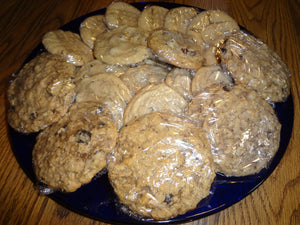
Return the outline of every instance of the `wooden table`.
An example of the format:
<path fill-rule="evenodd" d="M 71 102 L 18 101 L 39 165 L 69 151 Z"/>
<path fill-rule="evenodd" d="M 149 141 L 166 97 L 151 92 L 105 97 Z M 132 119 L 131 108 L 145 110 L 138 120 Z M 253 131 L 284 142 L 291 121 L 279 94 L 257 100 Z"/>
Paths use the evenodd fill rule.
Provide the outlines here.
<path fill-rule="evenodd" d="M 292 74 L 292 91 L 295 115 L 293 131 L 291 140 L 284 156 L 275 170 L 271 175 L 258 189 L 236 204 L 220 212 L 188 224 L 210 225 L 253 224 L 300 224 L 300 123 L 299 119 L 300 69 L 300 46 L 299 42 L 300 28 L 300 5 L 299 0 L 210 0 L 177 0 L 168 2 L 182 3 L 206 9 L 219 9 L 224 10 L 237 20 L 239 24 L 245 27 L 270 46 L 278 53 L 287 64 Z M 38 224 L 42 225 L 51 224 L 103 224 L 103 223 L 84 217 L 68 210 L 46 197 L 41 196 L 19 166 L 14 156 L 10 145 L 6 120 L 6 91 L 12 74 L 18 70 L 28 55 L 40 41 L 45 32 L 57 28 L 73 19 L 92 11 L 106 7 L 111 2 L 106 0 L 102 1 L 98 0 L 83 1 L 77 0 L 34 0 L 30 1 L 14 0 L 6 1 L 0 0 L 0 113 L 0 224 Z"/>

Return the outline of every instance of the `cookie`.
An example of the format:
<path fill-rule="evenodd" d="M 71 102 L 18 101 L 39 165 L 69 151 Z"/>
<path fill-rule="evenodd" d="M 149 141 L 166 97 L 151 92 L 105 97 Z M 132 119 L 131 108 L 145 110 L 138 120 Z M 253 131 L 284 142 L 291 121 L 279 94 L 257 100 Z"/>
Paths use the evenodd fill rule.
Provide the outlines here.
<path fill-rule="evenodd" d="M 190 103 L 186 112 L 187 115 L 194 120 L 205 133 L 210 143 L 213 156 L 217 171 L 227 176 L 244 176 L 258 173 L 264 168 L 266 168 L 276 153 L 279 146 L 281 125 L 278 120 L 271 105 L 259 96 L 255 91 L 237 85 L 232 87 L 220 86 L 216 86 L 210 87 L 198 93 Z"/>
<path fill-rule="evenodd" d="M 217 55 L 216 54 L 217 48 L 214 46 L 206 45 L 202 45 L 203 48 L 202 48 L 204 60 L 203 66 L 208 66 L 217 65 L 219 64 Z"/>
<path fill-rule="evenodd" d="M 208 45 L 215 46 L 229 34 L 240 29 L 236 21 L 226 13 L 222 11 L 218 10 L 208 10 L 200 13 L 192 19 L 187 28 L 186 33 L 193 37 L 196 42 L 201 44 L 203 42 Z"/>
<path fill-rule="evenodd" d="M 157 58 L 154 54 L 153 56 L 144 60 L 143 63 L 147 65 L 158 66 L 168 71 L 171 71 L 174 66 L 173 66 L 168 63 L 164 61 L 161 61 L 158 56 Z"/>
<path fill-rule="evenodd" d="M 168 9 L 161 6 L 154 5 L 150 5 L 145 7 L 139 16 L 138 21 L 138 27 L 145 32 L 151 32 L 154 30 L 163 28 L 164 26 L 165 17 L 166 15 L 169 11 Z"/>
<path fill-rule="evenodd" d="M 152 55 L 150 51 L 147 46 L 147 38 L 145 34 L 141 32 L 142 31 L 135 27 L 124 26 L 117 29 L 103 33 L 99 39 L 96 39 L 94 47 L 94 54 L 96 58 L 108 64 L 125 65 L 135 64 L 143 61 L 148 58 Z"/>
<path fill-rule="evenodd" d="M 189 24 L 192 20 L 198 13 L 198 12 L 195 8 L 189 7 L 177 7 L 169 10 L 169 11 L 166 15 L 164 24 L 164 28 L 167 30 L 174 31 L 178 32 L 185 33 L 187 28 Z"/>
<path fill-rule="evenodd" d="M 162 112 L 171 114 L 176 115 L 182 114 L 187 105 L 187 101 L 177 92 L 173 89 L 168 86 L 164 83 L 159 84 L 151 84 L 138 91 L 132 98 L 125 110 L 124 115 L 124 124 L 126 124 L 130 121 L 143 115 L 153 112 Z"/>
<path fill-rule="evenodd" d="M 112 153 L 111 159 L 108 165 L 108 173 L 110 181 L 121 203 L 126 204 L 133 211 L 145 217 L 149 217 L 159 220 L 167 219 L 185 213 L 190 210 L 195 208 L 200 201 L 209 195 L 211 185 L 215 177 L 214 166 L 208 143 L 203 133 L 194 127 L 192 123 L 185 121 L 178 117 L 156 112 L 145 115 L 131 122 L 120 130 L 116 148 Z"/>
<path fill-rule="evenodd" d="M 208 87 L 216 85 L 231 86 L 233 85 L 233 81 L 231 77 L 226 73 L 225 73 L 219 65 L 213 65 L 209 66 L 204 66 L 199 69 L 195 74 L 195 75 L 192 80 L 191 85 L 191 89 L 192 93 L 194 96 L 200 91 Z"/>
<path fill-rule="evenodd" d="M 168 72 L 169 71 L 159 66 L 145 64 L 136 67 L 130 68 L 122 75 L 121 74 L 120 78 L 129 89 L 130 90 L 132 95 L 133 95 L 139 90 L 148 85 L 153 83 L 156 84 L 164 82 L 164 80 Z"/>
<path fill-rule="evenodd" d="M 138 9 L 128 3 L 116 1 L 110 4 L 107 8 L 105 14 L 105 20 L 104 20 L 106 24 L 109 29 L 113 29 L 118 28 L 125 25 L 127 26 L 136 27 L 138 26 L 138 18 L 141 13 Z"/>
<path fill-rule="evenodd" d="M 104 19 L 104 15 L 94 15 L 96 16 L 91 16 L 87 18 L 81 23 L 79 28 L 80 36 L 83 42 L 93 50 L 94 42 L 96 39 L 96 37 L 100 35 L 107 30 L 107 28 L 103 20 Z"/>
<path fill-rule="evenodd" d="M 166 77 L 165 82 L 168 86 L 172 88 L 184 97 L 187 101 L 191 100 L 192 96 L 191 90 L 192 74 L 187 70 L 179 68 L 174 68 L 168 73 Z"/>
<path fill-rule="evenodd" d="M 110 73 L 104 73 L 98 74 L 84 79 L 79 82 L 76 88 L 76 102 L 99 102 L 101 103 L 111 110 L 114 120 L 118 127 L 118 129 L 122 127 L 123 123 L 123 115 L 125 108 L 127 104 L 131 99 L 131 95 L 130 91 L 127 87 L 119 78 L 114 75 Z"/>
<path fill-rule="evenodd" d="M 265 99 L 272 102 L 278 102 L 285 101 L 290 93 L 290 73 L 288 68 L 278 55 L 269 47 L 264 43 L 248 33 L 242 31 L 231 34 L 220 46 L 217 53 L 223 69 L 229 71 L 235 82 L 235 83 L 244 85 L 248 88 L 255 90 L 261 96 Z"/>
<path fill-rule="evenodd" d="M 43 129 L 62 118 L 67 111 L 70 105 L 74 101 L 75 93 L 75 85 L 73 81 L 74 77 L 74 67 L 72 64 L 68 63 L 59 55 L 53 55 L 46 53 L 42 53 L 23 66 L 14 79 L 9 86 L 7 94 L 9 103 L 8 117 L 8 121 L 11 127 L 20 132 L 26 133 L 37 132 Z"/>
<path fill-rule="evenodd" d="M 43 37 L 42 42 L 47 51 L 53 54 L 59 54 L 63 56 L 68 62 L 72 63 L 77 66 L 81 66 L 93 60 L 93 56 L 92 52 L 89 47 L 82 42 L 80 36 L 77 34 L 70 31 L 56 30 L 52 31 L 50 31 L 46 33 Z"/>
<path fill-rule="evenodd" d="M 75 76 L 75 81 L 76 83 L 85 78 L 90 77 L 97 74 L 102 73 L 111 73 L 118 77 L 125 73 L 129 68 L 128 66 L 124 66 L 112 65 L 106 64 L 99 60 L 96 59 L 86 64 L 76 71 Z"/>
<path fill-rule="evenodd" d="M 157 30 L 150 35 L 148 39 L 148 46 L 160 57 L 167 62 L 173 65 L 181 68 L 192 69 L 199 69 L 202 65 L 204 61 L 202 50 L 201 46 L 196 45 L 192 38 L 181 33 L 173 31 L 161 30 Z"/>
<path fill-rule="evenodd" d="M 106 157 L 112 150 L 116 144 L 117 132 L 117 128 L 113 121 L 111 113 L 100 104 L 88 102 L 90 103 L 74 103 L 70 108 L 67 115 L 61 120 L 43 131 L 38 135 L 36 143 L 33 150 L 33 162 L 36 175 L 39 181 L 46 184 L 51 188 L 65 191 L 66 192 L 74 192 L 83 185 L 91 181 L 94 176 L 106 167 Z"/>

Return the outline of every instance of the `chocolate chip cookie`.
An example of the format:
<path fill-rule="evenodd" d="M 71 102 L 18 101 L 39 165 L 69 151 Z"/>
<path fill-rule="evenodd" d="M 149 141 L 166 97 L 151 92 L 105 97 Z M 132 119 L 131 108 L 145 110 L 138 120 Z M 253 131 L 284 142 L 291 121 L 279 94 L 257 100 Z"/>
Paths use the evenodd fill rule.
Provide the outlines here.
<path fill-rule="evenodd" d="M 7 93 L 9 102 L 8 119 L 9 124 L 15 129 L 20 132 L 26 133 L 37 132 L 43 129 L 62 118 L 67 111 L 70 105 L 74 101 L 75 95 L 75 84 L 73 83 L 74 73 L 74 66 L 71 64 L 66 62 L 62 56 L 43 53 L 30 61 L 22 68 L 10 85 Z"/>
<path fill-rule="evenodd" d="M 154 112 L 143 116 L 131 122 L 120 130 L 117 146 L 111 157 L 108 167 L 108 172 L 110 181 L 113 186 L 116 193 L 122 203 L 128 205 L 130 209 L 139 214 L 146 217 L 151 217 L 158 220 L 167 219 L 186 212 L 195 208 L 200 201 L 209 195 L 210 189 L 215 176 L 214 167 L 210 150 L 209 145 L 204 134 L 191 123 L 178 117 L 163 113 Z"/>
<path fill-rule="evenodd" d="M 187 115 L 191 117 L 205 133 L 211 145 L 213 156 L 217 171 L 228 176 L 242 176 L 256 174 L 266 167 L 277 151 L 279 146 L 281 125 L 278 120 L 271 105 L 257 94 L 255 91 L 248 89 L 240 85 L 231 87 L 227 86 L 213 86 L 199 92 L 190 103 L 187 110 Z"/>
<path fill-rule="evenodd" d="M 117 135 L 117 128 L 113 121 L 111 113 L 99 103 L 87 102 L 89 103 L 74 103 L 70 108 L 68 112 L 63 119 L 43 131 L 38 135 L 36 143 L 33 150 L 33 162 L 36 175 L 38 179 L 53 189 L 58 189 L 68 192 L 72 192 L 76 190 L 84 184 L 90 182 L 92 178 L 106 166 L 106 156 L 115 146 Z"/>
<path fill-rule="evenodd" d="M 279 56 L 269 47 L 264 43 L 253 36 L 240 30 L 239 32 L 234 33 L 224 40 L 223 44 L 221 44 L 217 52 L 219 58 L 223 69 L 229 71 L 236 84 L 241 84 L 256 91 L 261 96 L 267 100 L 273 102 L 278 102 L 285 101 L 290 93 L 290 73 L 288 68 Z"/>

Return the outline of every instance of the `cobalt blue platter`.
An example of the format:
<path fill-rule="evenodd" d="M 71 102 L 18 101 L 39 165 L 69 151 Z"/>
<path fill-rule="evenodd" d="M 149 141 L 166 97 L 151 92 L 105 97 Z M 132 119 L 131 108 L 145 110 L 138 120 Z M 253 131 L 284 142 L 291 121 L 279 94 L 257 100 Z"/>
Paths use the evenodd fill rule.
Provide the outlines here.
<path fill-rule="evenodd" d="M 262 170 L 259 174 L 243 177 L 224 177 L 218 173 L 212 185 L 211 194 L 205 199 L 198 204 L 197 208 L 184 214 L 168 220 L 162 221 L 156 221 L 152 219 L 142 219 L 124 212 L 124 208 L 118 201 L 116 196 L 106 174 L 93 179 L 90 183 L 83 186 L 75 192 L 71 193 L 63 193 L 57 192 L 47 195 L 52 199 L 63 206 L 75 212 L 88 217 L 104 222 L 116 224 L 147 224 L 170 223 L 182 223 L 198 219 L 220 211 L 241 200 L 254 190 L 268 178 L 282 158 L 287 147 L 292 133 L 294 114 L 294 110 L 292 97 L 291 94 L 285 102 L 275 104 L 275 110 L 279 120 L 282 125 L 280 145 L 277 153 L 268 167 Z M 15 156 L 20 165 L 32 182 L 37 183 L 32 166 L 32 152 L 36 139 L 37 134 L 22 134 L 15 131 L 9 127 L 11 142 Z M 105 13 L 105 9 L 101 9 L 78 18 L 63 26 L 62 30 L 69 30 L 73 32 L 79 33 L 79 27 L 81 22 L 86 18 L 93 15 Z M 170 9 L 175 7 L 184 6 L 179 4 L 158 2 L 152 3 L 133 3 L 133 5 L 141 10 L 147 5 L 152 4 L 159 5 Z M 42 51 L 45 51 L 41 43 L 29 56 L 26 63 Z M 199 11 L 204 11 L 200 8 Z"/>

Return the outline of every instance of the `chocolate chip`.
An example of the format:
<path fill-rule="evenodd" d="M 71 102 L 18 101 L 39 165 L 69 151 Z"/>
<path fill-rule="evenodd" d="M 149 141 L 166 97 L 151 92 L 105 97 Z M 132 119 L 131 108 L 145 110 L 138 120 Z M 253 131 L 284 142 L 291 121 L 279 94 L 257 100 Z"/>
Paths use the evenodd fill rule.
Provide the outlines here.
<path fill-rule="evenodd" d="M 230 90 L 228 86 L 223 86 L 223 90 L 227 92 L 231 91 Z"/>
<path fill-rule="evenodd" d="M 173 196 L 173 194 L 166 194 L 165 197 L 164 203 L 165 202 L 168 204 L 170 204 L 172 200 Z"/>
<path fill-rule="evenodd" d="M 186 48 L 181 48 L 181 51 L 185 54 L 187 54 L 189 50 Z"/>
<path fill-rule="evenodd" d="M 196 51 L 192 51 L 187 48 L 181 48 L 181 50 L 184 54 L 192 56 L 195 56 L 196 55 Z"/>
<path fill-rule="evenodd" d="M 77 131 L 76 135 L 77 141 L 76 139 L 77 143 L 83 143 L 88 144 L 91 139 L 91 133 L 88 131 L 81 129 Z"/>
<path fill-rule="evenodd" d="M 97 114 L 101 114 L 103 111 L 104 110 L 103 107 L 99 106 L 97 107 L 96 108 L 96 112 Z"/>
<path fill-rule="evenodd" d="M 220 48 L 221 52 L 224 54 L 226 54 L 227 50 L 226 48 Z"/>
<path fill-rule="evenodd" d="M 225 45 L 229 39 L 227 38 L 224 39 L 222 44 Z"/>
<path fill-rule="evenodd" d="M 9 105 L 9 110 L 10 112 L 14 112 L 15 110 L 15 106 L 11 105 Z"/>
<path fill-rule="evenodd" d="M 194 56 L 196 55 L 196 51 L 191 51 L 190 50 L 189 55 Z"/>
<path fill-rule="evenodd" d="M 30 114 L 30 119 L 33 120 L 37 118 L 38 114 L 39 113 L 34 112 Z"/>

